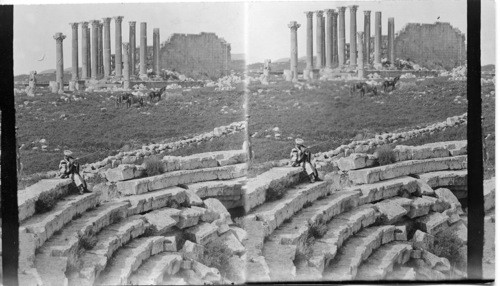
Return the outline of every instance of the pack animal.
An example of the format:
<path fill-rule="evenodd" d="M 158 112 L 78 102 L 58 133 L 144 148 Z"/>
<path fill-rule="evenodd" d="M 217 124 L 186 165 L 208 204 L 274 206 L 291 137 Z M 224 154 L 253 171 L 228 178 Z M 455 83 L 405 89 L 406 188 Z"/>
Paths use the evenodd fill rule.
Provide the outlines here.
<path fill-rule="evenodd" d="M 136 96 L 132 94 L 129 94 L 129 96 L 126 100 L 127 106 L 127 108 L 129 108 L 134 104 L 138 103 L 140 107 L 143 107 L 144 105 L 144 101 L 143 97 L 139 96 Z"/>
<path fill-rule="evenodd" d="M 351 86 L 350 93 L 351 95 L 357 92 L 359 92 L 361 95 L 362 96 L 371 92 L 375 97 L 377 94 L 377 88 L 374 86 L 368 85 L 367 83 L 363 82 L 358 82 L 360 83 L 356 83 Z"/>
<path fill-rule="evenodd" d="M 159 99 L 157 101 L 159 102 L 161 99 L 162 94 L 165 92 L 166 88 L 166 86 L 164 86 L 158 91 L 151 91 L 149 94 L 150 103 L 151 101 L 152 103 L 155 98 Z"/>
<path fill-rule="evenodd" d="M 129 93 L 124 93 L 126 94 L 121 94 L 116 97 L 116 107 L 121 107 L 122 104 L 127 102 L 128 98 L 133 95 Z"/>
<path fill-rule="evenodd" d="M 385 92 L 387 92 L 387 89 L 392 86 L 392 90 L 391 91 L 395 89 L 395 86 L 398 81 L 399 81 L 400 77 L 401 76 L 398 76 L 396 77 L 392 80 L 388 80 L 384 81 L 383 85 L 384 91 Z"/>

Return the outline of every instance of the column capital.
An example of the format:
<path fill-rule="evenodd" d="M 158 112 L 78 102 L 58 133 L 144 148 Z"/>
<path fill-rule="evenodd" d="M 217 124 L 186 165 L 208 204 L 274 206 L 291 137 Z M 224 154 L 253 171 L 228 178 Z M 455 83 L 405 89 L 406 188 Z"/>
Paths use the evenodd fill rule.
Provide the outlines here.
<path fill-rule="evenodd" d="M 121 23 L 124 17 L 122 16 L 114 16 L 113 19 L 114 19 L 116 23 Z"/>
<path fill-rule="evenodd" d="M 325 9 L 324 12 L 325 12 L 327 17 L 328 17 L 334 14 L 332 13 L 335 13 L 335 9 Z"/>
<path fill-rule="evenodd" d="M 388 17 L 388 21 L 389 21 L 392 22 L 390 21 L 394 22 L 394 17 Z"/>
<path fill-rule="evenodd" d="M 316 11 L 315 12 L 317 17 L 322 17 L 323 15 L 323 11 L 322 10 L 318 10 Z"/>
<path fill-rule="evenodd" d="M 345 13 L 346 7 L 344 6 L 339 6 L 341 7 L 337 7 L 338 13 L 341 14 Z"/>
<path fill-rule="evenodd" d="M 135 27 L 136 25 L 136 21 L 130 21 L 128 22 L 130 26 L 131 27 Z"/>
<path fill-rule="evenodd" d="M 110 25 L 111 18 L 109 17 L 104 17 L 106 18 L 102 18 L 103 24 L 106 25 Z"/>
<path fill-rule="evenodd" d="M 305 13 L 307 18 L 312 18 L 314 13 L 313 11 L 306 11 L 308 12 L 303 12 Z"/>
<path fill-rule="evenodd" d="M 159 28 L 153 28 L 153 33 L 156 34 L 154 33 L 159 33 Z M 221 40 L 226 41 L 224 39 Z"/>
<path fill-rule="evenodd" d="M 370 16 L 371 12 L 371 10 L 367 10 L 363 11 L 365 16 Z"/>
<path fill-rule="evenodd" d="M 82 29 L 86 29 L 87 28 L 89 23 L 87 22 L 80 22 L 80 23 L 82 27 Z"/>
<path fill-rule="evenodd" d="M 100 29 L 102 29 L 104 25 L 104 23 L 100 21 L 99 20 L 98 27 Z"/>
<path fill-rule="evenodd" d="M 347 7 L 349 8 L 351 13 L 355 13 L 357 10 L 359 6 L 357 5 L 351 5 Z"/>
<path fill-rule="evenodd" d="M 64 33 L 59 32 L 57 33 L 52 37 L 55 39 L 55 40 L 59 42 L 59 41 L 62 42 L 66 37 L 66 36 L 62 34 Z"/>
<path fill-rule="evenodd" d="M 291 29 L 298 30 L 296 29 L 300 28 L 301 25 L 299 24 L 295 21 L 291 21 L 288 25 L 289 28 Z"/>
<path fill-rule="evenodd" d="M 91 20 L 90 23 L 92 26 L 93 27 L 98 27 L 98 25 L 100 21 L 98 20 Z"/>
<path fill-rule="evenodd" d="M 74 23 L 69 23 L 73 30 L 77 30 L 78 28 L 79 23 L 77 22 L 72 22 Z"/>

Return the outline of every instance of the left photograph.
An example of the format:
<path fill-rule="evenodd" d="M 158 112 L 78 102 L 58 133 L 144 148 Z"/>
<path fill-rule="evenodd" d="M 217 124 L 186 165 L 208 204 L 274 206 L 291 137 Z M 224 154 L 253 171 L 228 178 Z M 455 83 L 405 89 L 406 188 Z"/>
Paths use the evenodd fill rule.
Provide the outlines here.
<path fill-rule="evenodd" d="M 14 64 L 19 210 L 19 285 L 169 285 L 244 284 L 246 251 L 243 242 L 247 235 L 240 225 L 243 214 L 242 191 L 246 179 L 248 155 L 245 90 L 244 3 L 170 3 L 160 4 L 27 5 L 14 7 Z"/>

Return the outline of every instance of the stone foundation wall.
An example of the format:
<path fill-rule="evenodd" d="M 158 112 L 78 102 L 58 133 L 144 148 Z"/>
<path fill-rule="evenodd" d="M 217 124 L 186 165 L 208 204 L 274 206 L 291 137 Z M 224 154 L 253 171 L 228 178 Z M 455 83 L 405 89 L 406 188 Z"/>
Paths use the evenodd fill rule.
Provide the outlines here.
<path fill-rule="evenodd" d="M 188 34 L 181 34 L 175 33 L 165 42 L 161 45 L 160 56 L 160 64 L 162 69 L 173 70 L 185 75 L 193 78 L 202 77 L 218 78 L 226 74 L 231 59 L 230 52 L 230 45 L 220 38 L 214 33 Z M 223 47 L 227 44 L 227 48 Z"/>

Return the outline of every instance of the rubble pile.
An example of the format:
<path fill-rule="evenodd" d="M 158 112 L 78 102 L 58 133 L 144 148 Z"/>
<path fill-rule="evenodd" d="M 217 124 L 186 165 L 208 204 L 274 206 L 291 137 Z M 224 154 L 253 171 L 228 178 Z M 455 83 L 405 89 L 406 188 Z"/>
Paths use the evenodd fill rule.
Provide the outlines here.
<path fill-rule="evenodd" d="M 454 68 L 450 71 L 444 71 L 440 73 L 440 76 L 445 77 L 450 77 L 449 81 L 450 80 L 457 81 L 463 81 L 467 79 L 467 66 L 465 65 Z"/>
<path fill-rule="evenodd" d="M 214 81 L 210 81 L 206 82 L 205 87 L 215 87 L 216 92 L 217 91 L 230 91 L 235 89 L 236 88 L 234 85 L 242 82 L 243 81 L 241 77 L 235 74 L 230 74 L 232 75 L 225 76 L 221 78 L 219 78 L 216 82 Z"/>

